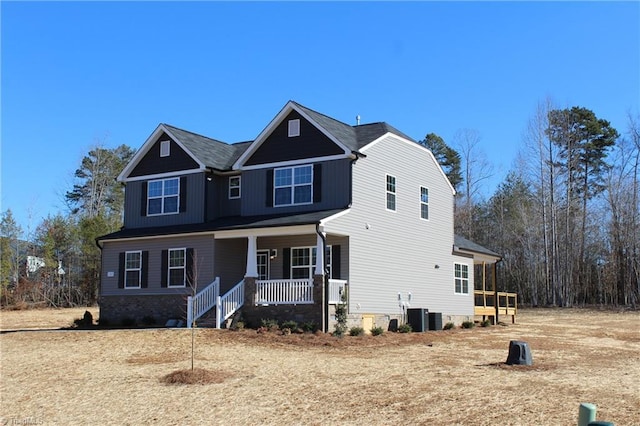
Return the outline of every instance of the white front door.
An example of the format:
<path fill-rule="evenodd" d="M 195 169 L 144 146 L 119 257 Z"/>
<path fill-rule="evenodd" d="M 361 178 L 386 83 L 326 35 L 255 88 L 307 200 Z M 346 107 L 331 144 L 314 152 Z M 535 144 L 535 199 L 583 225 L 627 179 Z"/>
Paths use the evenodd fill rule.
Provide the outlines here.
<path fill-rule="evenodd" d="M 257 262 L 258 280 L 268 280 L 270 276 L 270 257 L 269 250 L 257 250 Z"/>

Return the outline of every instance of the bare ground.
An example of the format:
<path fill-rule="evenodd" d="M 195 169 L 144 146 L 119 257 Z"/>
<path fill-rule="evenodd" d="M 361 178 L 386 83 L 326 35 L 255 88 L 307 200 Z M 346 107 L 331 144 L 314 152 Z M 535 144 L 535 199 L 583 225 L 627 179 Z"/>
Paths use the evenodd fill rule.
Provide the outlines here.
<path fill-rule="evenodd" d="M 598 419 L 621 425 L 640 425 L 640 312 L 544 309 L 520 311 L 515 325 L 436 332 L 337 338 L 327 335 L 293 335 L 259 334 L 252 330 L 238 331 L 195 329 L 195 367 L 207 370 L 214 379 L 211 384 L 169 385 L 162 379 L 177 370 L 190 369 L 191 330 L 179 329 L 59 331 L 81 317 L 85 309 L 0 311 L 1 394 L 0 423 L 5 424 L 89 424 L 158 425 L 235 424 L 321 425 L 334 424 L 365 425 L 408 424 L 449 425 L 576 425 L 579 404 L 586 401 L 598 406 Z M 533 354 L 533 366 L 505 366 L 510 339 L 527 341 Z M 98 309 L 89 309 L 97 319 Z"/>

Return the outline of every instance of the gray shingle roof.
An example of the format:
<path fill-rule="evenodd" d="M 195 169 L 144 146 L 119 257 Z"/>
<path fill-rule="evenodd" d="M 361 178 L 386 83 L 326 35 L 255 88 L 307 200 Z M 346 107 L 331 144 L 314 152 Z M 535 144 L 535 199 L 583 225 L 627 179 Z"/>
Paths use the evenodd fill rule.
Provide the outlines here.
<path fill-rule="evenodd" d="M 178 128 L 167 124 L 163 124 L 200 162 L 213 169 L 223 171 L 231 170 L 232 166 L 239 157 L 246 151 L 253 141 L 241 142 L 230 144 Z M 386 123 L 382 122 L 352 126 L 291 101 L 294 105 L 306 114 L 320 126 L 352 151 L 357 151 L 369 143 L 389 132 L 415 142 L 413 139 Z"/>
<path fill-rule="evenodd" d="M 459 235 L 454 235 L 454 245 L 459 248 L 463 250 L 469 251 L 481 254 L 484 254 L 500 258 L 503 257 L 499 254 L 478 244 L 471 241 Z"/>

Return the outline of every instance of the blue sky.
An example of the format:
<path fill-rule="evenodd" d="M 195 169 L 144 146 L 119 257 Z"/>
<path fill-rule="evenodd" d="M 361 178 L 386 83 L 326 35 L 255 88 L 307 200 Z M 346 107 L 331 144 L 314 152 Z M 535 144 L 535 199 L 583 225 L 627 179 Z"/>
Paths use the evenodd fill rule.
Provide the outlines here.
<path fill-rule="evenodd" d="M 34 229 L 45 216 L 67 211 L 62 196 L 73 186 L 73 173 L 91 146 L 100 143 L 108 149 L 124 143 L 138 149 L 161 121 L 230 143 L 255 138 L 289 99 L 353 125 L 359 113 L 363 123 L 385 121 L 417 140 L 434 131 L 451 144 L 454 134 L 463 127 L 477 130 L 481 136 L 481 148 L 497 172 L 486 189 L 489 195 L 511 167 L 522 142 L 522 134 L 538 103 L 550 96 L 560 107 L 584 106 L 624 133 L 627 111 L 638 114 L 640 96 L 640 4 L 636 2 L 491 2 L 319 2 L 315 3 L 137 2 L 1 2 L 1 117 L 2 159 L 0 210 L 11 209 L 25 232 Z"/>

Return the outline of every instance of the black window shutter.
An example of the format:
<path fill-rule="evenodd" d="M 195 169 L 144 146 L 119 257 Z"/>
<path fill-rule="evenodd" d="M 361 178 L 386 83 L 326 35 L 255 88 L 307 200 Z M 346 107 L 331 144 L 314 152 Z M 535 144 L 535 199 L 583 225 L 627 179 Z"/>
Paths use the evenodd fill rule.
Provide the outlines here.
<path fill-rule="evenodd" d="M 319 163 L 314 164 L 313 171 L 313 203 L 317 203 L 321 201 L 322 187 L 321 188 L 322 178 L 322 165 Z"/>
<path fill-rule="evenodd" d="M 141 216 L 146 216 L 147 214 L 147 193 L 148 183 L 146 182 L 142 182 L 141 185 Z"/>
<path fill-rule="evenodd" d="M 195 250 L 192 248 L 187 248 L 186 251 L 186 286 L 194 286 L 198 284 L 195 282 L 196 276 L 195 277 L 196 270 L 195 272 L 194 265 L 196 264 L 195 259 Z"/>
<path fill-rule="evenodd" d="M 180 201 L 179 199 L 180 204 L 179 209 L 180 212 L 186 212 L 187 208 L 187 177 L 183 175 L 180 179 L 180 191 L 179 195 Z"/>
<path fill-rule="evenodd" d="M 124 288 L 125 268 L 125 254 L 126 253 L 123 252 L 119 253 L 119 264 L 118 283 L 118 288 Z"/>
<path fill-rule="evenodd" d="M 284 248 L 283 251 L 283 279 L 287 279 L 291 278 L 290 270 L 291 256 L 291 249 L 289 248 Z"/>
<path fill-rule="evenodd" d="M 142 254 L 142 263 L 141 284 L 141 288 L 147 288 L 148 286 L 148 266 L 149 252 L 147 251 L 143 251 Z"/>
<path fill-rule="evenodd" d="M 340 245 L 332 245 L 331 252 L 331 278 L 336 279 L 340 279 L 341 272 L 340 269 L 341 264 L 340 251 Z"/>
<path fill-rule="evenodd" d="M 273 195 L 274 185 L 274 173 L 273 169 L 268 169 L 266 175 L 266 207 L 273 207 L 273 201 L 274 193 Z"/>
<path fill-rule="evenodd" d="M 162 250 L 161 259 L 161 287 L 167 287 L 168 264 L 168 250 Z"/>

